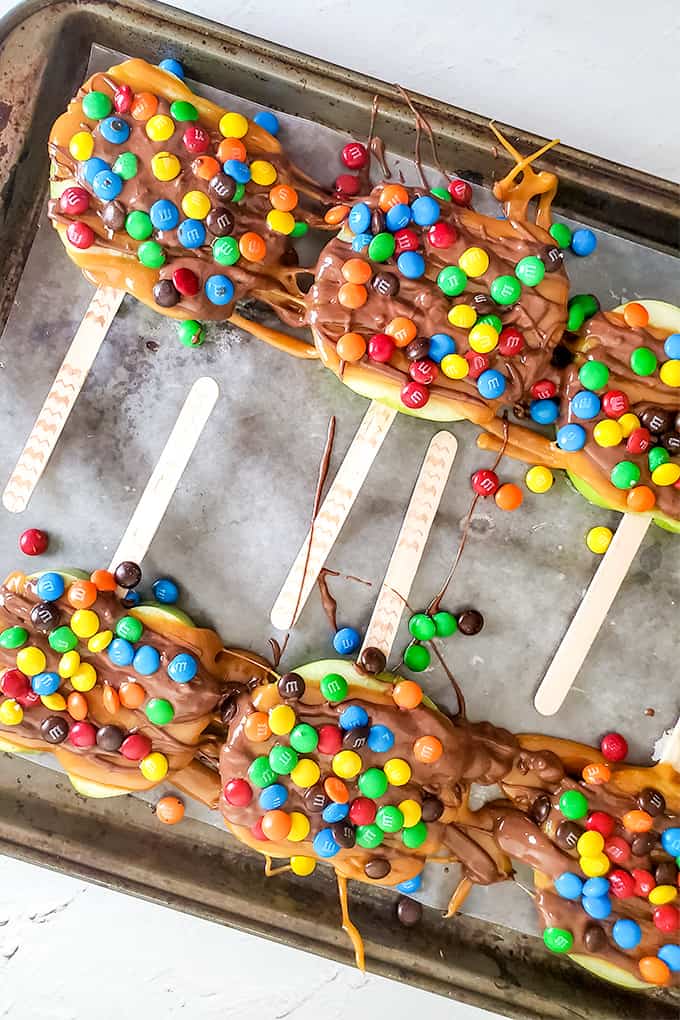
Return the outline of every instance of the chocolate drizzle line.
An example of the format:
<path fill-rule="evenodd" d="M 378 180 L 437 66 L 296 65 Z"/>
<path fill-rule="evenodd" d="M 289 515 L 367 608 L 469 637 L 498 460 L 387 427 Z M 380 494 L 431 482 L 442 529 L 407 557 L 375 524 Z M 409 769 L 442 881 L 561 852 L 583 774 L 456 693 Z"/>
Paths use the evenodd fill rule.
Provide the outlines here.
<path fill-rule="evenodd" d="M 424 182 L 424 186 L 429 187 L 425 181 L 420 167 L 419 156 L 420 133 L 423 129 L 429 138 L 432 153 L 432 157 L 436 168 L 446 180 L 449 176 L 443 167 L 438 156 L 438 152 L 433 130 L 431 125 L 427 119 L 415 106 L 409 95 L 403 87 L 398 84 L 394 87 L 396 87 L 416 119 L 416 128 L 417 132 L 416 141 L 416 160 L 421 178 Z"/>
<path fill-rule="evenodd" d="M 466 516 L 462 534 L 453 564 L 439 592 L 432 600 L 428 606 L 426 612 L 431 615 L 439 611 L 441 604 L 455 573 L 466 545 L 473 515 L 481 495 L 476 493 L 471 502 L 469 510 Z M 509 425 L 506 411 L 502 418 L 503 431 L 503 441 L 491 470 L 495 471 L 504 455 L 509 439 Z"/>
<path fill-rule="evenodd" d="M 323 567 L 321 570 L 317 581 L 319 589 L 322 606 L 334 634 L 337 632 L 337 601 L 330 592 L 327 580 L 327 576 L 340 576 L 338 571 Z"/>
<path fill-rule="evenodd" d="M 429 185 L 425 176 L 422 164 L 421 153 L 422 126 L 422 119 L 420 114 L 414 106 L 410 98 L 401 85 L 395 83 L 395 87 L 407 104 L 415 118 L 416 135 L 414 149 L 414 157 L 419 176 L 423 187 L 429 191 Z"/>

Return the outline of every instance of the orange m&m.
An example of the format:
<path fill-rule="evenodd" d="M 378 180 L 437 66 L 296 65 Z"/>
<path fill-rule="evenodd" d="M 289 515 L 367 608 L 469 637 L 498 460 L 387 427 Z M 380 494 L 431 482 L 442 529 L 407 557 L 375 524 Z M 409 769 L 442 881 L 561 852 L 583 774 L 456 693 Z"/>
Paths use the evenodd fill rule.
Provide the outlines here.
<path fill-rule="evenodd" d="M 400 204 L 409 205 L 409 196 L 407 190 L 402 185 L 394 184 L 386 184 L 383 188 L 380 194 L 378 202 L 380 208 L 384 213 L 394 206 Z"/>
<path fill-rule="evenodd" d="M 406 347 L 416 336 L 417 332 L 417 328 L 414 322 L 409 318 L 402 316 L 397 316 L 389 322 L 385 329 L 385 333 L 392 337 L 397 347 Z"/>
<path fill-rule="evenodd" d="M 269 195 L 270 202 L 273 208 L 279 211 L 289 212 L 295 209 L 298 203 L 298 195 L 295 189 L 288 185 L 280 184 L 271 188 Z"/>
<path fill-rule="evenodd" d="M 346 362 L 355 362 L 360 360 L 363 356 L 366 350 L 366 343 L 363 337 L 359 333 L 353 332 L 349 332 L 339 338 L 336 349 L 339 357 Z"/>
<path fill-rule="evenodd" d="M 670 979 L 670 971 L 667 965 L 660 958 L 653 956 L 647 956 L 640 959 L 638 965 L 640 974 L 644 981 L 656 985 L 664 985 L 668 983 Z"/>
<path fill-rule="evenodd" d="M 361 307 L 366 303 L 368 295 L 364 286 L 360 284 L 350 283 L 345 283 L 338 289 L 338 301 L 341 306 L 350 309 L 357 309 Z"/>
<path fill-rule="evenodd" d="M 250 231 L 243 234 L 239 240 L 239 248 L 241 255 L 249 261 L 255 262 L 262 261 L 266 255 L 266 244 L 263 238 L 255 232 Z"/>
<path fill-rule="evenodd" d="M 338 205 L 330 208 L 324 215 L 324 222 L 325 222 L 331 225 L 336 225 L 342 222 L 347 216 L 350 211 L 348 205 Z"/>
<path fill-rule="evenodd" d="M 626 498 L 627 505 L 632 512 L 645 512 L 653 509 L 656 503 L 656 496 L 652 489 L 644 485 L 640 485 L 628 491 Z"/>
<path fill-rule="evenodd" d="M 653 821 L 652 817 L 646 811 L 640 810 L 632 810 L 622 815 L 622 821 L 625 828 L 630 832 L 641 833 L 649 831 L 652 827 Z"/>
<path fill-rule="evenodd" d="M 649 322 L 649 314 L 646 308 L 641 304 L 637 302 L 630 302 L 625 305 L 623 312 L 624 320 L 629 327 L 636 328 L 646 327 Z"/>
<path fill-rule="evenodd" d="M 146 121 L 156 114 L 158 107 L 158 98 L 150 92 L 140 92 L 135 95 L 131 105 L 131 114 L 134 119 L 141 121 Z"/>
<path fill-rule="evenodd" d="M 407 680 L 400 680 L 394 687 L 392 694 L 394 702 L 401 708 L 409 710 L 415 708 L 421 703 L 423 695 L 422 688 L 415 681 Z"/>
<path fill-rule="evenodd" d="M 203 155 L 196 158 L 191 165 L 194 175 L 203 180 L 210 180 L 221 171 L 221 167 L 217 160 L 210 156 Z"/>
<path fill-rule="evenodd" d="M 240 162 L 245 162 L 247 159 L 247 152 L 246 147 L 240 139 L 234 138 L 224 138 L 220 143 L 218 147 L 217 153 L 219 160 L 223 163 L 230 159 Z"/>
<path fill-rule="evenodd" d="M 183 819 L 185 812 L 185 807 L 183 803 L 179 798 L 172 796 L 165 796 L 160 799 L 156 805 L 155 812 L 158 820 L 164 824 L 171 825 L 176 824 Z"/>
<path fill-rule="evenodd" d="M 104 706 L 109 714 L 116 714 L 120 707 L 120 699 L 117 691 L 111 684 L 104 684 L 102 697 Z"/>
<path fill-rule="evenodd" d="M 606 763 L 592 763 L 585 766 L 582 771 L 582 775 L 585 782 L 591 785 L 598 785 L 606 783 L 611 779 L 611 771 L 609 767 Z"/>
<path fill-rule="evenodd" d="M 348 283 L 355 284 L 365 284 L 371 279 L 372 273 L 370 265 L 362 259 L 356 258 L 352 258 L 344 262 L 341 271 L 344 278 Z"/>
<path fill-rule="evenodd" d="M 133 681 L 125 681 L 120 684 L 118 692 L 121 704 L 126 708 L 133 709 L 139 708 L 143 704 L 146 699 L 146 692 L 142 685 Z"/>
<path fill-rule="evenodd" d="M 324 791 L 329 798 L 336 803 L 347 803 L 349 800 L 349 792 L 346 785 L 341 779 L 334 777 L 328 777 L 324 782 Z"/>
<path fill-rule="evenodd" d="M 291 819 L 288 813 L 279 809 L 274 809 L 265 813 L 262 818 L 261 823 L 262 830 L 268 839 L 274 841 L 286 839 L 291 829 Z"/>
<path fill-rule="evenodd" d="M 523 495 L 521 490 L 517 485 L 510 483 L 506 483 L 499 488 L 495 494 L 495 501 L 499 508 L 506 511 L 514 511 L 523 503 Z"/>
<path fill-rule="evenodd" d="M 443 752 L 443 747 L 441 741 L 434 736 L 427 735 L 419 738 L 414 742 L 413 749 L 414 758 L 419 762 L 426 764 L 432 764 L 439 760 Z"/>
<path fill-rule="evenodd" d="M 97 598 L 97 587 L 92 581 L 78 580 L 70 585 L 66 593 L 67 601 L 75 608 L 88 608 L 93 605 Z"/>
<path fill-rule="evenodd" d="M 262 742 L 270 738 L 272 732 L 269 723 L 267 714 L 263 712 L 254 712 L 247 717 L 244 724 L 244 731 L 247 739 L 253 742 Z"/>
<path fill-rule="evenodd" d="M 82 721 L 86 719 L 88 712 L 88 704 L 84 695 L 78 692 L 71 692 L 67 699 L 67 709 L 72 718 L 77 721 Z"/>
<path fill-rule="evenodd" d="M 106 570 L 101 569 L 99 570 L 95 570 L 91 575 L 90 579 L 99 591 L 116 591 L 116 584 L 115 579 L 112 573 Z"/>

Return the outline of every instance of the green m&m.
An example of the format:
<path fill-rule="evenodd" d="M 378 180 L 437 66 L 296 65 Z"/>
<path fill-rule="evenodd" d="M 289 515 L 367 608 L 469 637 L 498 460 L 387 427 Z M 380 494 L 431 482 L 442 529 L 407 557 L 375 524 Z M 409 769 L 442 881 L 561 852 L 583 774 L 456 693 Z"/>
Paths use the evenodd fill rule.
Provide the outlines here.
<path fill-rule="evenodd" d="M 514 304 L 519 298 L 521 294 L 521 283 L 514 277 L 507 275 L 502 275 L 493 280 L 490 287 L 490 294 L 492 298 L 497 304 L 506 305 Z"/>
<path fill-rule="evenodd" d="M 624 460 L 617 463 L 612 470 L 610 474 L 611 483 L 618 489 L 625 490 L 632 488 L 638 484 L 641 475 L 640 468 L 633 462 Z"/>
<path fill-rule="evenodd" d="M 82 102 L 82 110 L 84 115 L 89 119 L 98 120 L 108 116 L 111 112 L 113 107 L 110 97 L 104 93 L 96 91 L 92 91 L 84 96 Z"/>
<path fill-rule="evenodd" d="M 115 629 L 116 636 L 124 639 L 132 643 L 139 641 L 143 632 L 143 625 L 140 620 L 135 617 L 129 616 L 125 616 L 117 621 Z"/>
<path fill-rule="evenodd" d="M 315 750 L 318 744 L 319 738 L 316 729 L 312 726 L 306 723 L 302 723 L 295 726 L 292 730 L 289 738 L 291 746 L 299 753 L 306 754 Z"/>
<path fill-rule="evenodd" d="M 4 630 L 0 635 L 0 647 L 8 649 L 16 649 L 25 644 L 29 636 L 27 630 L 19 626 L 13 626 Z"/>
<path fill-rule="evenodd" d="M 113 165 L 113 171 L 125 181 L 129 180 L 135 177 L 138 171 L 138 163 L 137 156 L 131 152 L 124 152 L 117 157 Z"/>
<path fill-rule="evenodd" d="M 145 712 L 147 717 L 152 724 L 159 726 L 163 726 L 169 724 L 173 719 L 175 714 L 173 706 L 168 700 L 161 698 L 154 698 L 149 701 L 145 707 Z"/>
<path fill-rule="evenodd" d="M 361 792 L 365 797 L 372 799 L 378 799 L 384 795 L 388 787 L 388 780 L 383 770 L 372 766 L 359 776 L 358 781 L 358 785 Z"/>
<path fill-rule="evenodd" d="M 173 101 L 170 106 L 170 114 L 173 119 L 178 122 L 193 122 L 199 120 L 199 114 L 197 109 L 192 103 L 185 101 Z"/>
<path fill-rule="evenodd" d="M 232 265 L 239 261 L 240 256 L 240 252 L 237 240 L 233 237 L 229 236 L 225 236 L 216 239 L 213 243 L 212 248 L 213 257 L 216 262 L 222 265 Z"/>
<path fill-rule="evenodd" d="M 298 763 L 298 755 L 294 749 L 283 745 L 275 745 L 270 752 L 269 757 L 269 764 L 274 773 L 278 775 L 289 775 Z"/>
<path fill-rule="evenodd" d="M 664 447 L 658 446 L 651 448 L 648 453 L 648 462 L 650 473 L 653 473 L 657 467 L 669 462 L 670 456 L 668 452 Z"/>
<path fill-rule="evenodd" d="M 465 290 L 467 283 L 467 275 L 463 270 L 456 266 L 445 266 L 439 273 L 437 277 L 437 284 L 444 294 L 451 297 L 460 295 Z"/>
<path fill-rule="evenodd" d="M 644 377 L 652 375 L 656 370 L 658 363 L 657 357 L 651 349 L 642 346 L 634 349 L 630 356 L 630 365 L 632 370 L 636 375 Z"/>
<path fill-rule="evenodd" d="M 386 833 L 394 833 L 403 828 L 404 822 L 404 816 L 400 809 L 394 806 L 384 806 L 379 808 L 376 815 L 375 822 L 382 831 Z"/>
<path fill-rule="evenodd" d="M 259 788 L 266 788 L 276 782 L 277 776 L 269 764 L 269 759 L 265 756 L 257 756 L 248 768 L 248 775 L 252 783 Z"/>
<path fill-rule="evenodd" d="M 149 238 L 153 231 L 153 226 L 150 218 L 148 214 L 140 210 L 134 210 L 127 215 L 125 222 L 125 228 L 130 237 L 136 240 L 143 241 Z"/>
<path fill-rule="evenodd" d="M 541 283 L 545 275 L 545 266 L 542 260 L 536 256 L 526 256 L 519 261 L 515 267 L 515 274 L 524 286 L 534 287 Z"/>
<path fill-rule="evenodd" d="M 604 363 L 596 360 L 588 360 L 579 370 L 579 379 L 584 388 L 594 391 L 604 388 L 607 384 L 609 379 L 609 369 Z"/>
<path fill-rule="evenodd" d="M 69 626 L 61 626 L 50 632 L 48 639 L 49 644 L 52 649 L 60 654 L 63 654 L 76 648 L 78 644 L 78 639 L 76 635 Z"/>
<path fill-rule="evenodd" d="M 427 838 L 427 825 L 421 820 L 414 825 L 403 829 L 402 834 L 402 840 L 405 846 L 410 849 L 416 849 L 422 845 Z"/>
<path fill-rule="evenodd" d="M 335 673 L 330 673 L 323 677 L 320 683 L 321 692 L 324 698 L 330 702 L 337 702 L 341 701 L 346 697 L 348 688 L 347 682 L 342 675 Z"/>
<path fill-rule="evenodd" d="M 356 829 L 356 843 L 360 846 L 367 849 L 374 849 L 382 844 L 384 837 L 383 831 L 375 824 L 367 824 L 365 825 L 359 825 Z"/>
<path fill-rule="evenodd" d="M 416 672 L 420 672 L 428 668 L 432 659 L 429 650 L 423 645 L 413 643 L 407 647 L 404 653 L 403 660 L 406 667 L 412 671 Z"/>
<path fill-rule="evenodd" d="M 309 229 L 309 225 L 304 222 L 300 221 L 296 222 L 289 236 L 292 238 L 298 238 L 304 236 L 308 233 Z"/>
<path fill-rule="evenodd" d="M 244 183 L 241 182 L 237 182 L 235 191 L 233 196 L 231 200 L 233 203 L 237 203 L 241 201 L 245 193 L 246 188 Z"/>
<path fill-rule="evenodd" d="M 556 953 L 565 953 L 571 950 L 574 941 L 573 936 L 568 930 L 555 927 L 547 927 L 543 933 L 543 939 L 544 943 L 549 950 Z"/>
<path fill-rule="evenodd" d="M 477 319 L 476 324 L 481 324 L 485 323 L 491 325 L 499 335 L 503 328 L 503 323 L 499 316 L 492 314 L 486 314 L 481 316 Z"/>
<path fill-rule="evenodd" d="M 554 223 L 549 230 L 550 235 L 556 243 L 561 249 L 565 249 L 569 248 L 571 242 L 572 232 L 566 224 L 560 223 Z"/>
<path fill-rule="evenodd" d="M 444 611 L 440 611 L 435 614 L 433 618 L 436 630 L 436 635 L 441 638 L 449 637 L 458 630 L 458 624 L 456 619 L 451 613 Z"/>
<path fill-rule="evenodd" d="M 418 640 L 425 641 L 432 639 L 435 635 L 436 631 L 436 626 L 434 621 L 431 617 L 424 613 L 417 613 L 410 618 L 408 626 L 412 636 Z"/>
<path fill-rule="evenodd" d="M 451 197 L 447 189 L 440 187 L 433 187 L 431 190 L 431 194 L 438 199 L 447 202 L 451 202 Z"/>
<path fill-rule="evenodd" d="M 159 268 L 163 266 L 166 260 L 166 255 L 161 245 L 155 241 L 145 241 L 139 246 L 137 254 L 140 262 L 148 268 Z"/>
<path fill-rule="evenodd" d="M 562 814 L 567 818 L 571 820 L 578 820 L 586 816 L 589 808 L 587 798 L 578 790 L 568 790 L 561 795 L 559 801 L 559 808 Z"/>
<path fill-rule="evenodd" d="M 203 345 L 205 338 L 205 331 L 202 325 L 196 320 L 187 320 L 180 323 L 178 327 L 178 333 L 180 341 L 185 347 L 197 347 Z"/>
<path fill-rule="evenodd" d="M 395 248 L 395 240 L 393 235 L 388 232 L 382 232 L 375 235 L 371 241 L 368 248 L 368 256 L 372 261 L 381 262 L 385 262 L 394 254 Z"/>

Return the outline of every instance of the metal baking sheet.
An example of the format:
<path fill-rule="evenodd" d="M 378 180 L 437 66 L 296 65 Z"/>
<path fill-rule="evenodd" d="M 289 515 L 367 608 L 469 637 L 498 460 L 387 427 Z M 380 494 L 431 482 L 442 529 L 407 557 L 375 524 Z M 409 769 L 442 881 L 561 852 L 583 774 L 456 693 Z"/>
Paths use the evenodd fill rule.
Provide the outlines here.
<path fill-rule="evenodd" d="M 235 642 L 265 649 L 270 608 L 304 535 L 329 413 L 337 414 L 338 428 L 332 471 L 339 463 L 367 406 L 318 365 L 295 362 L 229 327 L 212 327 L 210 344 L 191 352 L 177 344 L 174 325 L 127 298 L 29 509 L 21 519 L 0 515 L 0 561 L 8 571 L 17 565 L 16 536 L 29 525 L 48 526 L 53 538 L 47 563 L 93 566 L 108 562 L 192 381 L 207 371 L 219 380 L 223 394 L 144 565 L 147 579 L 167 572 L 182 581 L 185 608 Z M 456 637 L 447 644 L 447 658 L 466 689 L 472 718 L 489 718 L 515 729 L 532 729 L 595 740 L 603 727 L 617 727 L 630 735 L 633 752 L 644 761 L 661 730 L 674 722 L 679 704 L 664 677 L 672 660 L 677 571 L 668 535 L 653 528 L 565 708 L 554 720 L 544 720 L 532 710 L 533 691 L 595 567 L 582 538 L 592 524 L 616 522 L 616 515 L 591 508 L 560 480 L 546 497 L 528 497 L 521 513 L 507 516 L 481 506 L 447 607 L 455 610 L 474 604 L 486 616 L 487 626 L 477 638 Z M 0 479 L 6 478 L 92 293 L 42 219 L 0 345 L 2 391 L 12 397 L 0 406 Z M 372 581 L 371 588 L 338 578 L 334 585 L 341 622 L 365 627 L 426 445 L 437 427 L 398 417 L 328 565 Z M 552 976 L 569 988 L 573 978 L 531 940 L 498 924 L 533 930 L 526 894 L 508 887 L 477 893 L 468 910 L 494 923 L 483 926 L 505 968 L 515 953 L 524 960 L 521 972 L 514 975 L 517 1015 L 562 1015 Z M 603 232 L 596 257 L 569 262 L 574 289 L 595 291 L 605 306 L 643 295 L 680 303 L 677 258 Z M 475 450 L 473 426 L 456 423 L 460 452 L 410 601 L 424 605 L 449 567 L 469 500 L 468 476 L 488 459 Z M 325 180 L 336 172 L 327 155 L 340 149 L 326 122 L 344 122 L 336 101 L 310 109 L 315 124 L 286 119 L 282 139 L 295 159 L 305 145 L 307 166 Z M 317 599 L 312 598 L 290 642 L 286 666 L 329 655 L 331 634 Z M 635 1015 L 634 999 L 585 981 L 592 1015 Z M 199 846 L 220 846 L 250 868 L 260 896 L 259 861 L 212 827 L 191 823 Z M 450 993 L 493 1008 L 514 1009 L 491 981 L 479 980 L 476 995 L 457 974 Z M 424 927 L 431 936 L 422 956 L 400 975 L 429 987 L 425 976 L 439 950 L 439 927 L 431 911 Z M 204 67 L 198 40 L 184 26 L 171 31 L 190 70 Z M 130 798 L 95 808 L 124 837 L 128 813 L 140 811 Z M 447 705 L 450 691 L 434 671 L 422 677 L 430 694 Z M 94 807 L 71 796 L 61 783 L 67 817 L 85 817 Z M 47 790 L 54 777 L 30 765 L 31 775 Z M 369 944 L 369 965 L 385 973 L 385 961 Z M 508 461 L 503 478 L 519 481 L 524 469 Z M 522 998 L 535 977 L 539 990 L 531 1004 Z M 461 147 L 459 169 L 470 167 L 470 149 Z M 284 106 L 286 92 L 269 92 L 270 103 Z M 355 896 L 362 918 L 373 897 Z M 69 97 L 69 90 L 52 103 L 55 116 Z M 439 901 L 446 886 L 426 890 L 430 900 Z M 300 883 L 277 879 L 292 897 Z M 480 923 L 468 918 L 450 927 L 459 931 Z M 123 10 L 132 32 L 137 5 Z M 372 82 L 363 82 L 365 109 L 370 102 Z M 234 57 L 226 71 L 240 79 Z M 301 912 L 291 908 L 298 934 Z M 285 107 L 297 113 L 301 107 L 293 100 Z M 110 40 L 106 21 L 99 39 Z M 72 868 L 74 853 L 61 855 Z M 237 923 L 248 925 L 246 910 Z M 12 764 L 25 776 L 25 764 Z"/>

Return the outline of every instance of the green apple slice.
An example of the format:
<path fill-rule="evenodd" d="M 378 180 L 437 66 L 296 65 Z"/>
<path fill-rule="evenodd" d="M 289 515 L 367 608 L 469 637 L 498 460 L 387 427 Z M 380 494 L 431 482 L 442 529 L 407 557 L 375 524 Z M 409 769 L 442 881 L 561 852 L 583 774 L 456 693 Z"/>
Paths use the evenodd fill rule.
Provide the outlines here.
<path fill-rule="evenodd" d="M 179 623 L 190 628 L 196 628 L 195 624 L 189 615 L 176 607 L 156 602 L 149 602 L 133 607 L 130 611 L 130 615 L 135 616 L 151 630 L 162 631 L 168 622 Z"/>
<path fill-rule="evenodd" d="M 294 669 L 306 682 L 318 687 L 322 679 L 329 673 L 338 673 L 353 686 L 362 688 L 368 692 L 384 694 L 386 685 L 395 683 L 403 678 L 398 675 L 385 672 L 374 677 L 365 675 L 358 670 L 354 662 L 345 660 L 326 659 L 310 663 Z M 442 714 L 434 702 L 423 694 L 422 703 L 432 710 Z"/>
<path fill-rule="evenodd" d="M 627 989 L 637 991 L 649 991 L 653 986 L 637 978 L 628 972 L 606 960 L 597 957 L 571 953 L 567 954 L 572 961 L 597 977 L 608 982 Z"/>
<path fill-rule="evenodd" d="M 104 785 L 92 780 L 76 776 L 67 772 L 68 779 L 76 792 L 85 797 L 99 799 L 122 796 L 129 794 L 130 790 L 113 786 Z"/>

